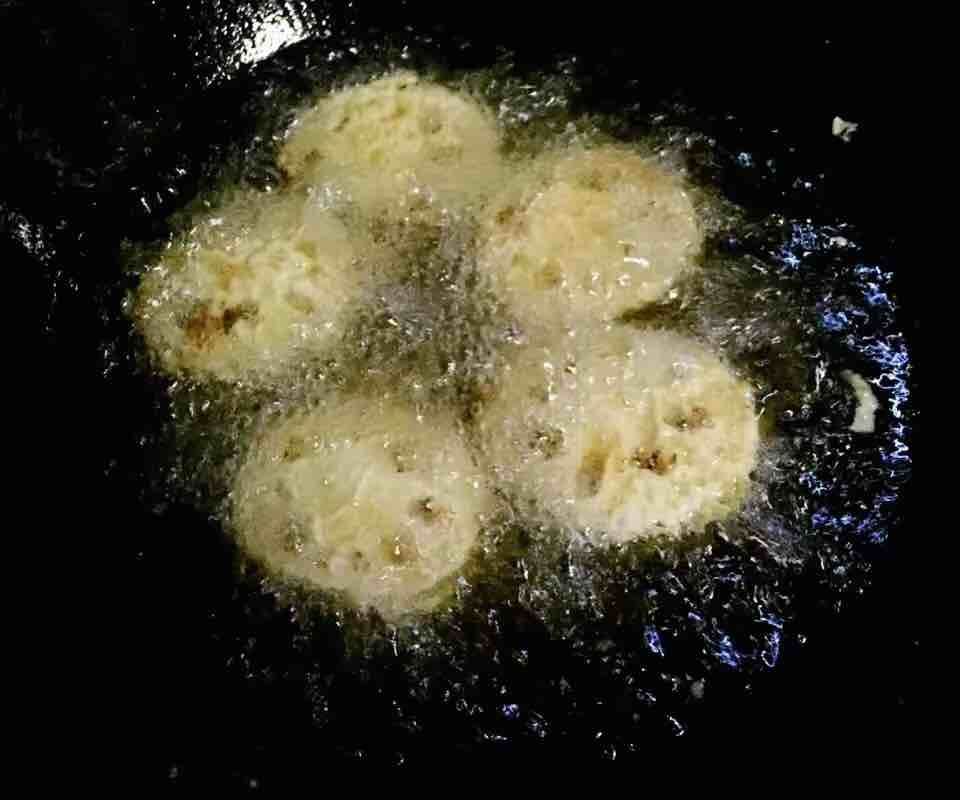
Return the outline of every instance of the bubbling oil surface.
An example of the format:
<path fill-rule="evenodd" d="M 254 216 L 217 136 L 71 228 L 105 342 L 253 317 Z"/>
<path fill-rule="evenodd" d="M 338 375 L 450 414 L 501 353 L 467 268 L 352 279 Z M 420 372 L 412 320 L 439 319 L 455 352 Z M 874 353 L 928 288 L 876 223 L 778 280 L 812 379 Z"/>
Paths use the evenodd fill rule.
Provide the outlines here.
<path fill-rule="evenodd" d="M 291 691 L 309 712 L 310 730 L 342 755 L 402 760 L 428 732 L 441 729 L 464 747 L 575 738 L 605 757 L 638 750 L 645 736 L 683 733 L 696 706 L 775 668 L 783 648 L 804 635 L 796 594 L 812 580 L 820 601 L 841 608 L 867 584 L 872 554 L 893 525 L 897 495 L 909 472 L 909 355 L 896 323 L 888 269 L 866 258 L 856 230 L 841 223 L 819 224 L 768 208 L 762 214 L 728 204 L 718 188 L 698 180 L 704 163 L 750 160 L 750 153 L 730 153 L 686 125 L 682 107 L 641 119 L 592 112 L 576 102 L 580 88 L 568 64 L 534 74 L 516 72 L 508 60 L 489 69 L 465 73 L 444 69 L 405 45 L 321 66 L 314 60 L 269 72 L 270 100 L 251 104 L 260 118 L 258 137 L 221 168 L 209 192 L 171 224 L 183 230 L 204 206 L 214 209 L 238 179 L 262 191 L 282 191 L 273 160 L 283 130 L 297 107 L 325 91 L 413 63 L 423 78 L 472 92 L 495 109 L 508 156 L 521 162 L 547 147 L 623 142 L 688 177 L 707 236 L 699 271 L 661 300 L 626 317 L 617 324 L 667 328 L 697 338 L 725 357 L 753 386 L 765 435 L 752 493 L 740 512 L 676 544 L 642 540 L 618 548 L 600 547 L 572 532 L 525 524 L 507 511 L 484 531 L 447 608 L 398 627 L 269 573 L 237 552 L 234 589 L 208 612 L 228 670 L 261 696 Z M 410 268 L 409 279 L 380 286 L 337 351 L 283 383 L 160 381 L 170 414 L 142 436 L 149 467 L 143 499 L 161 512 L 169 503 L 189 503 L 229 528 L 229 487 L 255 429 L 331 390 L 402 394 L 426 410 L 443 409 L 461 418 L 468 413 L 471 386 L 490 377 L 499 351 L 522 335 L 494 297 L 485 294 L 473 266 L 471 221 L 454 212 L 424 234 L 414 223 L 394 244 Z M 852 433 L 853 399 L 842 373 L 851 368 L 866 378 L 881 401 L 875 434 Z M 390 732 L 387 740 L 349 721 L 363 707 Z M 142 352 L 142 342 L 133 335 L 106 348 Z M 150 248 L 135 246 L 130 264 L 148 263 Z M 146 358 L 140 358 L 143 380 L 156 382 Z"/>

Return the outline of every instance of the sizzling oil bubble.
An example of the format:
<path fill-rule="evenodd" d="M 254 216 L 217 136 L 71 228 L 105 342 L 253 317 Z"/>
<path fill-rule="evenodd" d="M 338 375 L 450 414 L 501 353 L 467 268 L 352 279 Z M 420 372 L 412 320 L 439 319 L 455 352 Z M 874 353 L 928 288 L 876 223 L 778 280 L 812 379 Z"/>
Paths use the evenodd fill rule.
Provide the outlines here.
<path fill-rule="evenodd" d="M 236 555 L 240 566 L 229 591 L 215 600 L 212 625 L 229 673 L 260 698 L 280 698 L 309 717 L 308 734 L 345 757 L 398 759 L 438 733 L 464 749 L 563 740 L 607 757 L 635 751 L 649 735 L 676 736 L 688 731 L 700 707 L 772 670 L 804 633 L 803 603 L 842 606 L 866 585 L 875 544 L 888 534 L 896 499 L 910 467 L 909 353 L 895 323 L 889 268 L 866 261 L 864 236 L 840 220 L 819 224 L 772 207 L 760 219 L 727 203 L 710 185 L 690 187 L 706 241 L 697 268 L 658 298 L 609 322 L 626 330 L 667 330 L 703 343 L 750 383 L 763 436 L 743 506 L 674 543 L 640 540 L 602 547 L 586 531 L 524 516 L 508 505 L 487 524 L 442 603 L 399 627 Z M 397 269 L 380 274 L 366 303 L 347 320 L 337 346 L 274 386 L 243 379 L 212 384 L 186 377 L 168 384 L 166 427 L 146 433 L 151 463 L 165 467 L 146 481 L 145 502 L 160 507 L 180 500 L 222 520 L 231 506 L 230 493 L 261 418 L 282 417 L 340 392 L 366 392 L 378 402 L 409 402 L 418 425 L 441 413 L 453 425 L 472 425 L 510 350 L 529 344 L 515 317 L 477 269 L 478 225 L 472 213 L 441 199 L 425 216 L 410 208 L 391 221 L 346 207 L 341 222 L 377 241 Z M 277 174 L 262 166 L 275 156 L 294 110 L 306 97 L 413 64 L 422 77 L 489 104 L 503 140 L 501 155 L 518 170 L 547 148 L 582 148 L 615 141 L 617 131 L 643 130 L 642 140 L 623 144 L 657 156 L 682 182 L 687 161 L 736 162 L 740 169 L 767 169 L 752 152 L 729 152 L 683 125 L 684 109 L 672 108 L 642 123 L 574 110 L 580 91 L 569 62 L 542 74 L 523 74 L 506 63 L 466 75 L 430 63 L 413 41 L 358 57 L 318 29 L 295 67 L 270 72 L 270 93 L 289 102 L 254 106 L 267 114 L 260 140 L 224 169 L 225 177 L 252 172 L 278 194 L 287 190 Z M 874 433 L 850 432 L 856 402 L 842 375 L 852 369 L 872 385 L 879 403 Z M 589 345 L 598 335 L 590 322 L 576 320 L 558 335 Z M 537 446 L 553 446 L 549 430 Z"/>

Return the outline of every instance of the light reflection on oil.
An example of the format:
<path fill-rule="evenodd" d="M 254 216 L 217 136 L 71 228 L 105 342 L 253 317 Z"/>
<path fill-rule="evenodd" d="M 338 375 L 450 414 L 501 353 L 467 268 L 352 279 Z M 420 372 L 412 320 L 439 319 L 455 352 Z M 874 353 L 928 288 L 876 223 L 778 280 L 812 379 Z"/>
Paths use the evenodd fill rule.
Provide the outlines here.
<path fill-rule="evenodd" d="M 278 4 L 276 11 L 266 14 L 255 24 L 254 34 L 243 41 L 239 54 L 240 63 L 251 65 L 258 63 L 271 56 L 283 48 L 304 40 L 310 34 L 310 24 L 313 20 L 312 15 L 307 9 L 296 10 L 291 3 Z"/>

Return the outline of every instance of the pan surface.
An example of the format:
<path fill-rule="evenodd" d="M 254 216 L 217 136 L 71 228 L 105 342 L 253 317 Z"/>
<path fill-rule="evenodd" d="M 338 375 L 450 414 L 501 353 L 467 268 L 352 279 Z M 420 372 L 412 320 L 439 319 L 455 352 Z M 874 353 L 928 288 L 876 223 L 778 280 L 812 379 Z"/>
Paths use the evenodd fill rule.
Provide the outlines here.
<path fill-rule="evenodd" d="M 917 442 L 917 280 L 909 270 L 903 237 L 909 185 L 893 105 L 899 101 L 896 76 L 875 74 L 886 32 L 802 21 L 797 24 L 671 21 L 643 10 L 593 4 L 593 14 L 570 18 L 530 9 L 529 18 L 495 4 L 476 11 L 413 3 L 201 2 L 176 4 L 103 1 L 55 9 L 17 3 L 0 10 L 10 64 L 44 64 L 44 69 L 5 68 L 0 88 L 4 115 L 0 209 L 8 265 L 32 276 L 40 292 L 41 350 L 55 367 L 39 407 L 52 422 L 44 446 L 63 448 L 59 505 L 86 522 L 84 592 L 97 612 L 96 682 L 121 701 L 115 728 L 134 748 L 139 777 L 186 786 L 309 786 L 323 766 L 426 764 L 439 761 L 542 763 L 561 758 L 636 760 L 679 739 L 702 744 L 817 735 L 831 740 L 904 741 L 920 728 L 919 523 L 911 473 Z M 788 456 L 768 491 L 764 528 L 743 539 L 715 529 L 693 547 L 619 563 L 543 547 L 540 574 L 517 559 L 490 555 L 503 579 L 466 595 L 459 611 L 399 630 L 272 588 L 255 566 L 245 562 L 204 501 L 182 490 L 182 473 L 203 474 L 211 450 L 182 448 L 177 421 L 194 415 L 192 400 L 149 371 L 120 308 L 136 279 L 125 270 L 132 250 L 166 236 L 169 216 L 219 181 L 242 179 L 259 186 L 277 180 L 266 144 L 292 108 L 319 85 L 389 65 L 409 66 L 453 77 L 482 70 L 516 84 L 555 85 L 575 110 L 607 120 L 615 136 L 658 136 L 678 144 L 693 178 L 738 204 L 748 222 L 719 232 L 710 245 L 719 256 L 763 263 L 767 280 L 805 303 L 791 324 L 805 332 L 811 390 L 778 418 Z M 861 440 L 821 428 L 823 417 L 847 412 L 836 375 L 852 367 L 872 380 L 882 402 L 877 435 Z M 835 115 L 860 124 L 849 143 L 830 132 Z M 70 523 L 54 514 L 47 523 L 54 538 Z"/>

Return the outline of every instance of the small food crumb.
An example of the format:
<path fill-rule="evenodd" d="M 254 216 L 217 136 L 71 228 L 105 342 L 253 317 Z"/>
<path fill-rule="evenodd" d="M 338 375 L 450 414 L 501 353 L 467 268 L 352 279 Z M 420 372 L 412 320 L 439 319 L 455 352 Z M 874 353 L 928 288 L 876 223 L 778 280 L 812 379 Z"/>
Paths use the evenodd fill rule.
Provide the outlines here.
<path fill-rule="evenodd" d="M 847 121 L 838 116 L 833 118 L 832 127 L 832 134 L 846 142 L 850 142 L 853 133 L 855 133 L 859 126 L 857 123 Z"/>
<path fill-rule="evenodd" d="M 875 429 L 875 415 L 879 407 L 879 402 L 869 383 L 860 375 L 847 369 L 842 374 L 843 378 L 847 381 L 854 391 L 857 401 L 857 405 L 853 421 L 849 427 L 851 431 L 862 433 L 872 433 Z"/>

